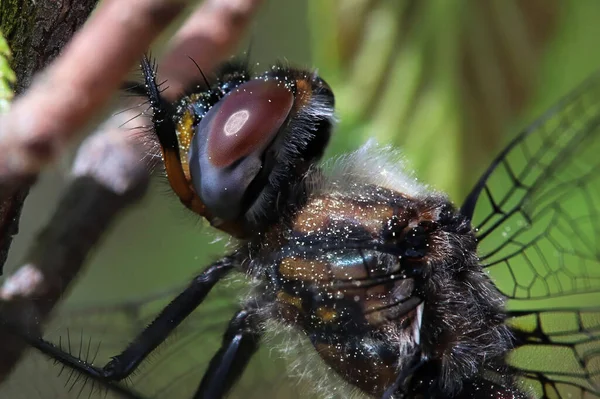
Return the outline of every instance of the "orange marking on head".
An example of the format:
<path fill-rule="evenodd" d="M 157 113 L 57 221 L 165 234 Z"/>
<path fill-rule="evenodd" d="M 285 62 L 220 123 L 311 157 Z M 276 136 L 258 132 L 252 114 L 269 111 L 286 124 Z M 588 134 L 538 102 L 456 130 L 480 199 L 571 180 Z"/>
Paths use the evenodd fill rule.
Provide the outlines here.
<path fill-rule="evenodd" d="M 242 226 L 233 222 L 223 222 L 214 218 L 210 213 L 200 198 L 192 188 L 189 178 L 185 175 L 180 158 L 174 149 L 163 150 L 163 157 L 166 173 L 170 184 L 173 190 L 177 195 L 185 206 L 194 212 L 208 220 L 211 225 L 235 237 L 240 238 L 247 236 L 247 233 Z"/>
<path fill-rule="evenodd" d="M 297 110 L 301 108 L 307 104 L 310 100 L 312 98 L 312 94 L 313 90 L 312 85 L 310 81 L 306 79 L 296 79 L 296 96 L 294 104 L 294 109 Z"/>
<path fill-rule="evenodd" d="M 171 186 L 174 191 L 185 205 L 189 207 L 197 196 L 190 186 L 190 182 L 189 181 L 183 172 L 180 159 L 175 149 L 163 149 L 163 158 L 168 179 Z M 200 215 L 204 215 L 204 209 L 198 209 Z"/>

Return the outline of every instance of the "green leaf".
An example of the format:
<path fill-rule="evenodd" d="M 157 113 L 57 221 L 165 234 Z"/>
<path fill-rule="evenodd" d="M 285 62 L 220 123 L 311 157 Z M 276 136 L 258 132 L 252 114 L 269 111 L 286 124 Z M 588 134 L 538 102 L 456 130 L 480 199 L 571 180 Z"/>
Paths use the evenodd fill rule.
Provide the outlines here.
<path fill-rule="evenodd" d="M 13 86 L 16 80 L 16 77 L 10 66 L 11 54 L 9 46 L 0 31 L 0 113 L 3 113 L 7 111 L 14 95 Z"/>

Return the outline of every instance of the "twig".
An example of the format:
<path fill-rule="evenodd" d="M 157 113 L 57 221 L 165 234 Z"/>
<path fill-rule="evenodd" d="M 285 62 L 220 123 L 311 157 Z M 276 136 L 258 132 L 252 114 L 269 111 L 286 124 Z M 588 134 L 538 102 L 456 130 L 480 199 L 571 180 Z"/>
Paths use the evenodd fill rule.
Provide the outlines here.
<path fill-rule="evenodd" d="M 87 139 L 79 150 L 72 171 L 73 179 L 49 222 L 39 235 L 29 251 L 26 264 L 6 280 L 0 290 L 0 320 L 12 328 L 16 328 L 31 336 L 39 336 L 41 327 L 56 303 L 65 293 L 69 285 L 83 264 L 89 252 L 122 209 L 136 201 L 143 195 L 147 186 L 148 176 L 145 166 L 140 160 L 143 155 L 138 145 L 121 130 L 112 128 L 96 134 Z M 0 382 L 6 377 L 25 346 L 9 332 L 0 329 L 0 360 Z"/>
<path fill-rule="evenodd" d="M 28 93 L 16 101 L 10 113 L 0 119 L 0 150 L 11 155 L 0 158 L 0 190 L 0 195 L 36 176 L 41 169 L 60 154 L 82 126 L 103 106 L 130 67 L 148 45 L 150 41 L 180 9 L 182 2 L 151 0 L 106 0 L 91 20 L 44 75 L 37 78 Z M 88 253 L 121 210 L 142 196 L 147 184 L 147 174 L 139 146 L 121 129 L 112 128 L 93 136 L 80 148 L 73 170 L 74 179 L 62 199 L 56 212 L 30 249 L 26 264 L 6 280 L 0 291 L 0 373 L 0 382 L 6 378 L 26 346 L 14 333 L 14 328 L 29 336 L 40 336 L 43 325 L 56 303 L 65 293 L 70 283 L 82 266 Z M 243 27 L 260 2 L 255 0 L 208 0 L 193 16 L 193 24 L 203 28 L 195 29 L 188 24 L 181 34 L 176 35 L 166 63 L 180 61 L 192 40 L 199 40 L 198 46 L 206 46 L 208 52 L 192 53 L 201 65 L 211 67 L 227 55 L 242 36 Z M 197 79 L 193 75 L 198 73 L 191 61 L 187 69 L 194 72 L 171 77 L 175 83 L 184 86 Z M 207 35 L 206 28 L 221 26 L 217 34 Z M 31 109 L 39 110 L 32 118 Z M 2 329 L 2 323 L 11 329 Z M 129 118 L 125 113 L 120 118 Z"/>
<path fill-rule="evenodd" d="M 0 117 L 0 162 L 0 181 L 6 193 L 6 186 L 39 173 L 43 167 L 56 158 L 89 120 L 103 108 L 122 81 L 156 36 L 183 9 L 184 0 L 105 0 L 84 27 L 77 33 L 59 58 L 41 75 L 36 77 L 26 95 L 16 100 L 9 113 Z"/>
<path fill-rule="evenodd" d="M 29 85 L 35 73 L 43 68 L 55 57 L 77 29 L 81 27 L 97 3 L 97 0 L 65 0 L 61 2 L 49 1 L 12 0 L 0 2 L 0 29 L 10 44 L 13 55 L 12 65 L 17 77 L 15 88 L 16 94 L 21 94 Z M 11 245 L 13 236 L 17 234 L 21 210 L 28 194 L 30 186 L 35 179 L 33 178 L 29 182 L 24 179 L 17 190 L 4 196 L 4 200 L 0 199 L 0 276 Z M 69 2 L 77 6 L 72 7 Z"/>
<path fill-rule="evenodd" d="M 0 202 L 0 276 L 2 273 L 2 268 L 8 257 L 9 250 L 14 236 L 18 233 L 20 216 L 24 202 L 28 195 L 30 184 L 23 182 L 20 188 L 16 190 L 3 201 Z"/>
<path fill-rule="evenodd" d="M 203 71 L 211 71 L 220 63 L 234 52 L 253 17 L 263 1 L 259 0 L 231 0 L 227 1 L 215 0 L 205 0 L 203 4 L 192 14 L 169 42 L 168 49 L 159 67 L 159 76 L 168 82 L 164 95 L 168 98 L 172 99 L 183 91 L 189 84 L 198 82 L 201 78 L 198 69 L 188 58 L 193 58 Z"/>
<path fill-rule="evenodd" d="M 134 0 L 126 2 L 118 0 L 106 0 L 90 21 L 77 35 L 61 57 L 41 76 L 37 78 L 28 93 L 14 103 L 10 113 L 0 118 L 0 150 L 4 155 L 0 160 L 0 200 L 4 205 L 0 210 L 0 237 L 0 275 L 14 234 L 17 230 L 19 213 L 28 192 L 28 185 L 42 168 L 57 157 L 89 119 L 102 108 L 129 69 L 147 48 L 150 42 L 181 9 L 183 1 L 153 0 Z M 258 0 L 206 0 L 170 42 L 170 50 L 161 65 L 161 76 L 169 79 L 171 97 L 198 78 L 198 72 L 187 57 L 191 56 L 208 71 L 230 54 L 240 40 L 252 16 L 262 1 Z"/>
<path fill-rule="evenodd" d="M 51 0 L 12 0 L 0 2 L 0 29 L 10 46 L 13 57 L 12 66 L 17 78 L 15 85 L 16 94 L 22 94 L 31 84 L 34 74 L 46 67 L 60 52 L 73 35 L 85 22 L 95 7 L 98 0 L 63 0 L 59 2 Z"/>
<path fill-rule="evenodd" d="M 30 89 L 15 101 L 9 113 L 0 116 L 0 151 L 4 152 L 0 160 L 0 234 L 0 275 L 14 236 L 18 230 L 20 212 L 31 185 L 44 165 L 54 160 L 67 146 L 69 142 L 88 120 L 104 106 L 125 75 L 155 37 L 183 7 L 184 1 L 154 0 L 133 0 L 125 2 L 117 0 L 105 0 L 86 26 L 80 30 L 61 56 L 43 74 L 36 77 Z M 45 65 L 52 56 L 57 54 L 75 28 L 81 25 L 97 1 L 87 1 L 73 6 L 41 1 L 33 9 L 31 3 L 12 5 L 15 10 L 43 15 L 45 11 L 53 12 L 54 18 L 43 17 L 29 18 L 37 22 L 43 21 L 39 27 L 3 20 L 1 25 L 8 29 L 7 35 L 13 39 L 10 43 L 20 42 L 14 57 L 18 79 L 17 87 L 21 89 L 30 81 L 32 73 Z M 8 13 L 10 5 L 3 4 L 3 18 L 19 18 L 26 21 L 19 12 Z"/>

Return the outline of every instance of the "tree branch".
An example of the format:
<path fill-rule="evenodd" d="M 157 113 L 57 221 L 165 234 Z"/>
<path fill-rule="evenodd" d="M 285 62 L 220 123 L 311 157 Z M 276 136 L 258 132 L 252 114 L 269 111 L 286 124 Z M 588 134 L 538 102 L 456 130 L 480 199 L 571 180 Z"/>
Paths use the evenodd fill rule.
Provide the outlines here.
<path fill-rule="evenodd" d="M 6 198 L 33 179 L 49 163 L 58 157 L 86 123 L 103 107 L 131 67 L 141 56 L 152 40 L 182 8 L 182 1 L 156 0 L 104 0 L 91 19 L 49 68 L 35 79 L 30 89 L 14 103 L 9 113 L 0 117 L 0 151 L 7 155 L 0 158 L 0 195 Z M 27 345 L 14 334 L 15 330 L 32 337 L 41 335 L 42 326 L 84 263 L 88 253 L 121 210 L 141 197 L 147 185 L 147 175 L 141 145 L 134 138 L 136 132 L 116 128 L 114 122 L 129 118 L 126 112 L 112 119 L 108 127 L 88 139 L 80 149 L 73 168 L 73 180 L 53 216 L 31 247 L 24 266 L 6 280 L 0 291 L 0 381 L 5 380 Z M 206 47 L 206 52 L 192 53 L 200 65 L 211 67 L 227 55 L 241 39 L 243 30 L 260 1 L 254 0 L 207 0 L 175 37 L 165 66 L 187 61 L 187 51 L 193 48 L 192 41 L 198 40 L 195 46 Z M 198 79 L 194 63 L 189 62 L 187 68 L 165 67 L 165 71 L 175 85 L 183 87 Z M 210 27 L 220 27 L 217 33 L 207 34 Z"/>
<path fill-rule="evenodd" d="M 71 282 L 81 268 L 90 250 L 98 241 L 106 229 L 124 208 L 141 198 L 147 186 L 148 174 L 144 164 L 140 160 L 143 155 L 138 145 L 119 128 L 110 128 L 92 136 L 85 141 L 79 150 L 72 169 L 73 180 L 61 199 L 59 205 L 47 225 L 30 248 L 25 265 L 8 278 L 0 289 L 0 320 L 11 329 L 0 329 L 0 359 L 0 382 L 6 377 L 27 345 L 12 333 L 15 329 L 31 336 L 41 336 L 41 328 L 54 306 L 66 291 Z"/>
<path fill-rule="evenodd" d="M 138 60 L 154 38 L 182 9 L 185 1 L 149 0 L 132 0 L 128 2 L 117 0 L 105 0 L 89 22 L 74 38 L 62 55 L 41 75 L 37 77 L 28 93 L 15 101 L 10 112 L 0 118 L 0 150 L 4 155 L 0 160 L 0 200 L 4 205 L 0 210 L 0 237 L 0 273 L 13 237 L 18 229 L 18 217 L 29 186 L 43 167 L 57 158 L 89 120 L 102 109 L 125 75 Z M 198 80 L 198 71 L 187 57 L 191 56 L 206 70 L 210 70 L 231 53 L 239 42 L 249 22 L 261 3 L 261 0 L 206 0 L 170 42 L 170 51 L 161 66 L 162 76 L 167 77 L 171 88 L 168 93 L 172 98 L 191 82 Z M 18 48 L 15 57 L 15 66 L 31 67 L 22 58 L 32 54 Z M 23 30 L 10 25 L 8 37 L 18 36 Z M 28 73 L 17 74 L 26 83 L 35 69 L 30 68 Z M 39 54 L 50 57 L 55 52 L 48 50 Z M 2 24 L 12 15 L 4 13 Z M 62 40 L 54 39 L 46 42 L 56 44 Z M 80 12 L 87 7 L 81 6 L 75 9 Z M 65 17 L 64 21 L 81 20 Z M 67 32 L 56 35 L 65 38 Z M 30 110 L 45 110 L 34 113 Z"/>
<path fill-rule="evenodd" d="M 16 74 L 17 78 L 15 90 L 17 94 L 22 93 L 29 85 L 34 74 L 43 68 L 55 57 L 77 29 L 83 24 L 97 3 L 97 0 L 63 1 L 62 3 L 54 1 L 7 0 L 0 2 L 0 30 L 7 40 L 13 54 L 12 67 Z M 31 184 L 35 181 L 35 176 L 28 179 L 24 178 L 20 185 L 0 196 L 0 276 L 7 257 L 13 238 L 18 232 L 20 214 Z M 69 11 L 64 12 L 63 8 Z"/>
<path fill-rule="evenodd" d="M 42 69 L 59 54 L 61 50 L 70 39 L 76 30 L 80 28 L 93 10 L 98 0 L 33 1 L 29 0 L 8 0 L 0 2 L 0 29 L 9 43 L 13 56 L 12 67 L 17 76 L 17 82 L 15 88 L 17 94 L 23 93 L 30 85 L 34 74 Z"/>
<path fill-rule="evenodd" d="M 235 51 L 258 8 L 262 4 L 262 0 L 240 0 L 224 2 L 219 0 L 206 0 L 187 20 L 170 41 L 167 45 L 168 49 L 159 67 L 159 75 L 168 82 L 168 87 L 163 94 L 168 98 L 172 99 L 184 91 L 187 86 L 200 80 L 199 72 L 195 64 L 188 59 L 193 58 L 203 71 L 211 71 L 220 63 Z"/>
<path fill-rule="evenodd" d="M 87 23 L 74 37 L 64 50 L 63 54 L 53 62 L 45 72 L 35 78 L 27 94 L 15 100 L 10 111 L 0 118 L 0 150 L 4 155 L 0 160 L 0 182 L 4 186 L 35 175 L 45 166 L 56 159 L 90 119 L 104 107 L 112 95 L 119 87 L 124 77 L 141 57 L 155 37 L 183 9 L 184 1 L 162 0 L 104 0 Z M 33 114 L 31 110 L 45 110 Z"/>

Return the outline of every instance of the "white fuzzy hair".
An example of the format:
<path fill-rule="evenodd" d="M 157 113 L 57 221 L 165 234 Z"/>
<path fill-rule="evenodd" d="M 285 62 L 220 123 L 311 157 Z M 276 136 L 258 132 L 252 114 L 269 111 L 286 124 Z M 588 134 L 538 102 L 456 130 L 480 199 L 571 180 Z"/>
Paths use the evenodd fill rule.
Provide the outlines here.
<path fill-rule="evenodd" d="M 407 167 L 407 163 L 401 152 L 390 146 L 379 145 L 374 139 L 370 139 L 360 148 L 354 152 L 337 157 L 323 164 L 323 168 L 326 172 L 327 178 L 322 180 L 313 188 L 317 191 L 339 190 L 359 185 L 370 184 L 390 189 L 414 198 L 420 198 L 431 193 L 430 188 L 417 180 L 411 170 Z"/>

